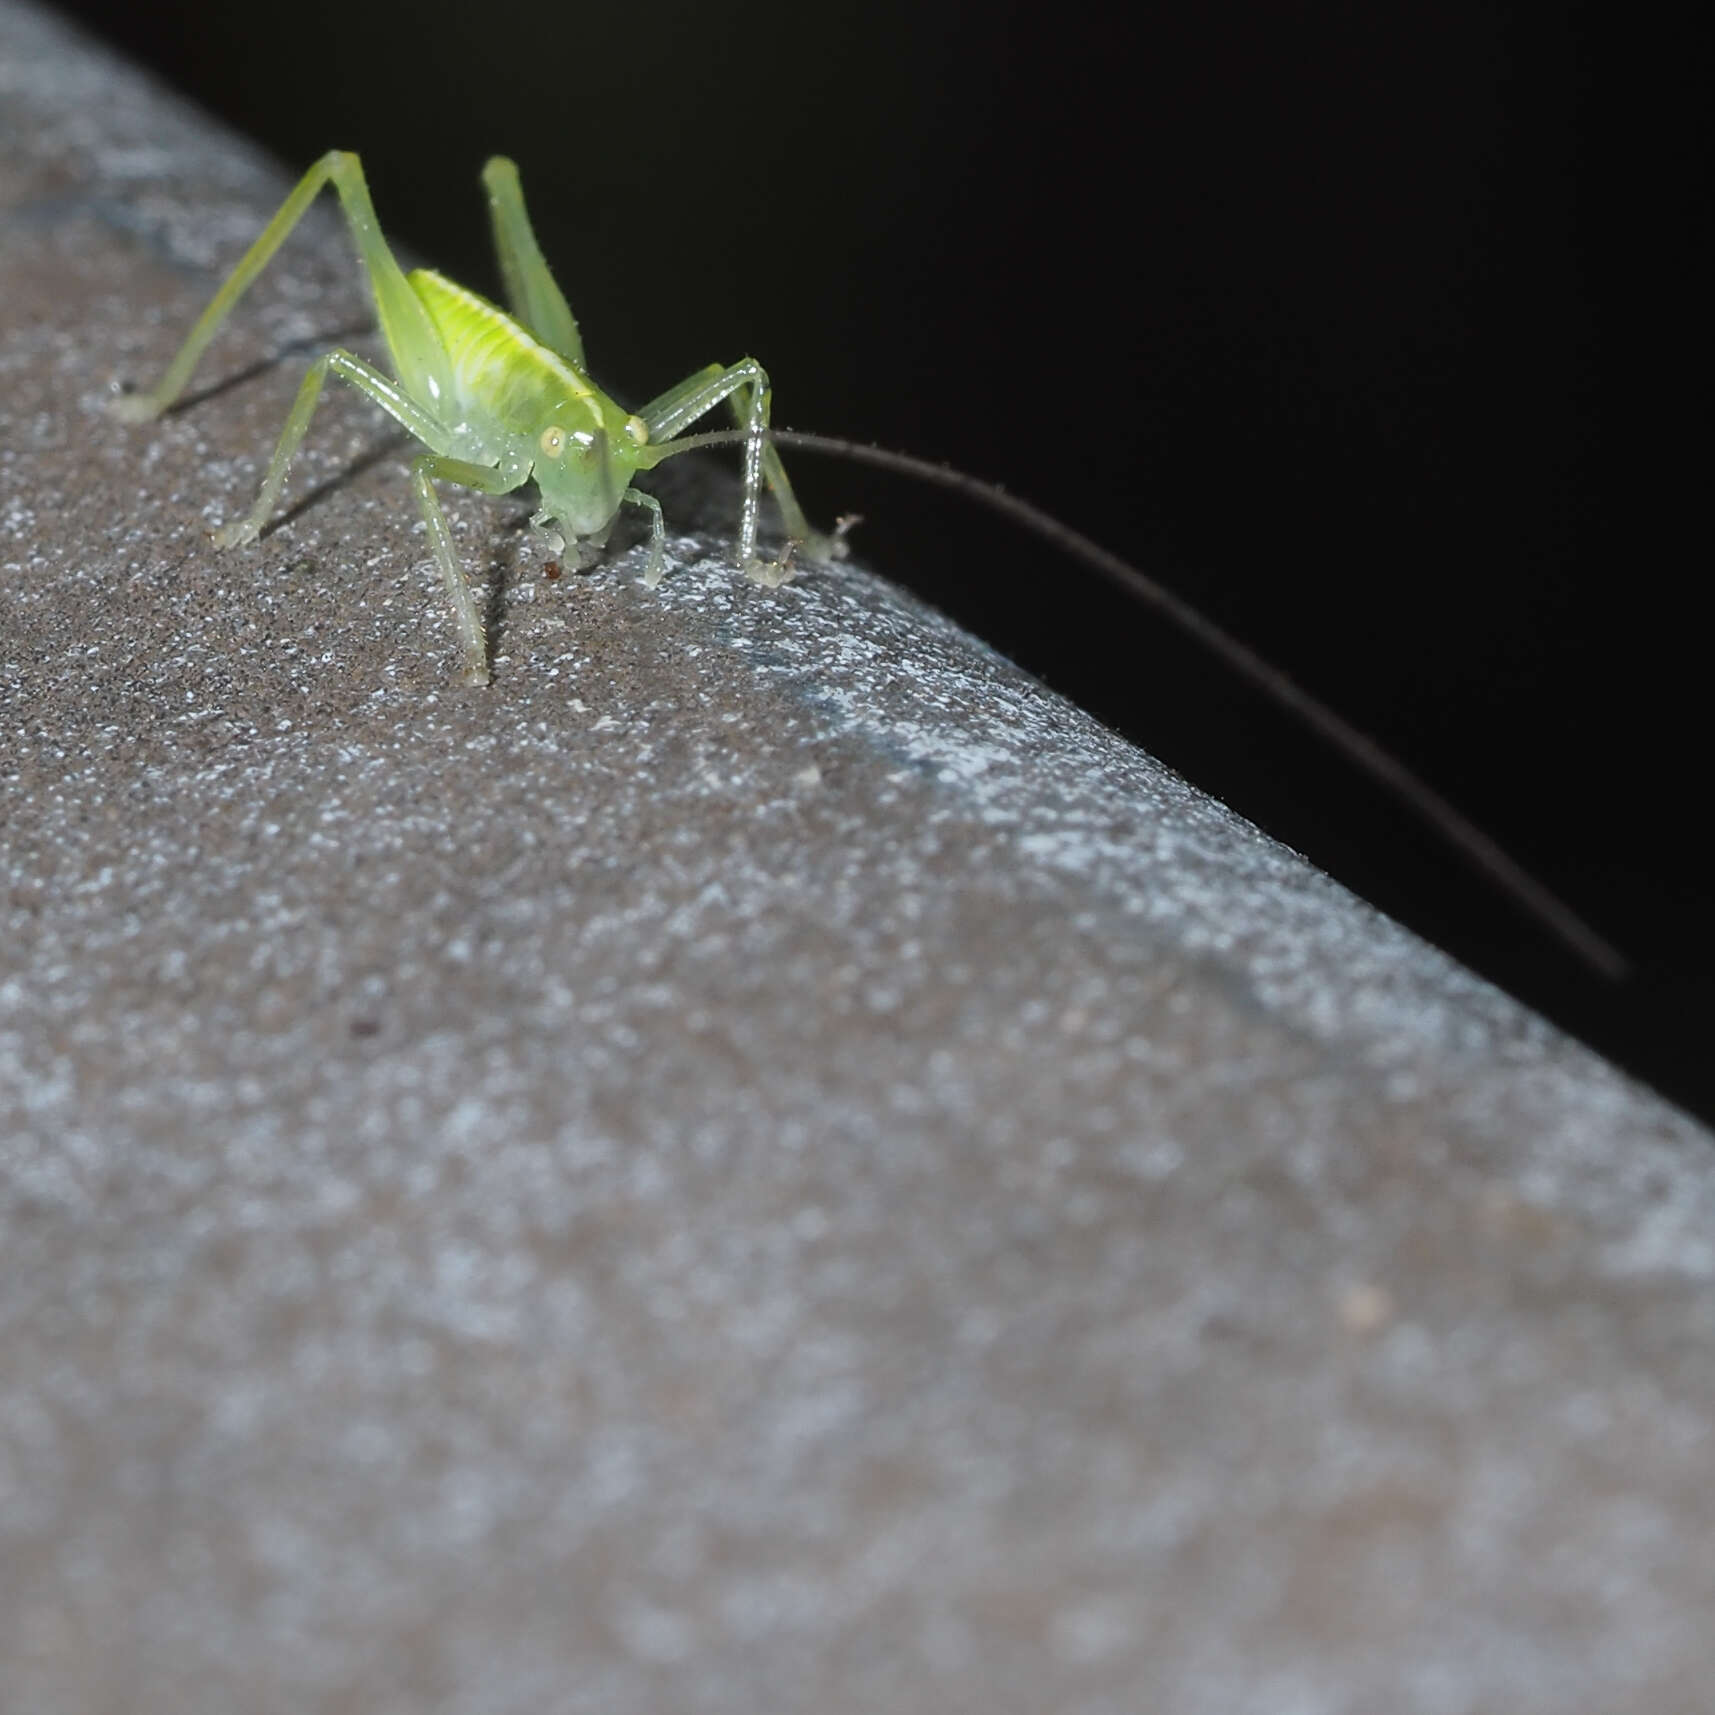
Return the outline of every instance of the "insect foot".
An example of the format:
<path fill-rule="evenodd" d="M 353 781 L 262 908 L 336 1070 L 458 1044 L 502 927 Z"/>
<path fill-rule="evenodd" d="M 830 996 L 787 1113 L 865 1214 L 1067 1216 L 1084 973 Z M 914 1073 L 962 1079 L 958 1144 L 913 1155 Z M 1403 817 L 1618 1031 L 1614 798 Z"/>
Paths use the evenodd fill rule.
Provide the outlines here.
<path fill-rule="evenodd" d="M 792 564 L 794 544 L 790 544 L 778 562 L 753 559 L 746 563 L 743 569 L 745 577 L 764 588 L 777 589 L 797 576 L 798 568 Z"/>
<path fill-rule="evenodd" d="M 842 561 L 849 556 L 849 546 L 845 539 L 850 530 L 861 521 L 860 515 L 853 514 L 840 517 L 832 534 L 810 531 L 805 536 L 789 538 L 778 561 L 768 561 L 755 556 L 743 566 L 744 575 L 751 581 L 765 588 L 776 589 L 798 576 L 802 568 L 793 562 L 801 554 L 807 561 L 826 565 Z"/>
<path fill-rule="evenodd" d="M 261 527 L 247 517 L 221 527 L 212 532 L 212 539 L 215 547 L 221 551 L 255 542 L 261 534 Z"/>
<path fill-rule="evenodd" d="M 130 424 L 139 424 L 154 420 L 161 412 L 162 407 L 149 392 L 132 392 L 118 394 L 106 402 L 105 409 L 107 414 L 119 422 Z"/>
<path fill-rule="evenodd" d="M 795 553 L 801 552 L 805 560 L 826 565 L 840 562 L 849 557 L 850 549 L 846 538 L 852 528 L 862 521 L 861 515 L 853 513 L 837 517 L 833 532 L 808 531 L 804 536 L 790 539 L 779 563 L 783 575 L 773 579 L 755 578 L 768 587 L 776 587 L 796 574 L 796 568 L 789 569 Z"/>

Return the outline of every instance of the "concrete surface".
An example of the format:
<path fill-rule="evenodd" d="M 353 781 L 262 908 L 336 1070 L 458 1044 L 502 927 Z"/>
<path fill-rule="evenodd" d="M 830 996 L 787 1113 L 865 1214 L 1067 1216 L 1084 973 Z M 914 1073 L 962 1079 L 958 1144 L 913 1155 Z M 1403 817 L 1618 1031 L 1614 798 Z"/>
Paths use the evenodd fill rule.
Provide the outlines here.
<path fill-rule="evenodd" d="M 542 581 L 511 501 L 451 499 L 461 549 L 505 598 L 495 685 L 464 691 L 398 451 L 374 412 L 342 394 L 315 424 L 286 523 L 251 551 L 216 556 L 204 531 L 246 504 L 305 359 L 282 349 L 364 319 L 338 226 L 322 220 L 253 295 L 209 360 L 203 398 L 155 428 L 121 429 L 99 413 L 116 378 L 149 379 L 285 186 L 278 172 L 40 14 L 0 0 L 0 1699 L 3 1715 L 639 1711 L 1221 1712 L 1692 1712 L 1715 1702 L 1715 1156 L 1706 1133 L 856 565 L 763 593 L 723 569 L 732 493 L 721 476 L 664 486 L 679 569 L 653 594 L 630 547 L 583 580 Z"/>

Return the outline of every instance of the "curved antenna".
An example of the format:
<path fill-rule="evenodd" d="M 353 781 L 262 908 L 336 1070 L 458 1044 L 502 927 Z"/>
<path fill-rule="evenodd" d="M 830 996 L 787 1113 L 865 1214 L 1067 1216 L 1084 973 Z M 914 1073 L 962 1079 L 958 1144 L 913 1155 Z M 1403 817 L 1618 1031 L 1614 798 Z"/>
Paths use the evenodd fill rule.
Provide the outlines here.
<path fill-rule="evenodd" d="M 1446 799 L 1398 759 L 1184 599 L 1076 529 L 998 485 L 928 459 L 846 439 L 796 430 L 770 429 L 767 437 L 780 447 L 835 456 L 925 481 L 959 493 L 1024 527 L 1084 563 L 1142 603 L 1158 611 L 1243 678 L 1336 747 L 1347 759 L 1438 831 L 1445 840 L 1578 957 L 1610 981 L 1625 980 L 1632 968 L 1624 955 Z M 742 431 L 718 431 L 686 437 L 674 447 L 744 441 Z"/>

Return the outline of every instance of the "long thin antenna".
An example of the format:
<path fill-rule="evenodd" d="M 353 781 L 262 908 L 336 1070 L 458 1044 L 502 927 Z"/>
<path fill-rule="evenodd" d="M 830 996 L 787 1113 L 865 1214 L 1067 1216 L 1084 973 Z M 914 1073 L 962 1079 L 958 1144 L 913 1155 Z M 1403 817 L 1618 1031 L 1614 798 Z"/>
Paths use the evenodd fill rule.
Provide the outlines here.
<path fill-rule="evenodd" d="M 1611 981 L 1629 976 L 1630 961 L 1451 803 L 1386 750 L 1181 597 L 1079 531 L 999 486 L 940 463 L 888 449 L 816 433 L 774 428 L 768 436 L 777 446 L 839 457 L 929 482 L 963 495 L 1007 517 L 1093 568 L 1139 601 L 1159 611 L 1241 676 L 1328 740 L 1352 762 L 1431 825 L 1473 865 L 1581 959 Z M 721 431 L 683 438 L 703 445 L 747 439 L 742 431 Z"/>

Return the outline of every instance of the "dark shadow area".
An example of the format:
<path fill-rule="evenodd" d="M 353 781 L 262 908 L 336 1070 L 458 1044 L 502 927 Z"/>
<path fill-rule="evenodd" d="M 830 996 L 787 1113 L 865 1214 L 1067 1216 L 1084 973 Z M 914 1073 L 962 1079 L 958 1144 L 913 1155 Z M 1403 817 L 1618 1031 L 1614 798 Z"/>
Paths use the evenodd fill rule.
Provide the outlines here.
<path fill-rule="evenodd" d="M 273 354 L 262 358 L 234 372 L 223 374 L 208 384 L 184 393 L 160 414 L 167 418 L 176 417 L 249 384 L 296 356 L 315 356 L 332 347 L 370 335 L 374 330 L 373 322 L 364 322 L 320 336 L 285 343 Z M 144 389 L 145 379 L 131 378 L 123 391 L 128 395 Z"/>

